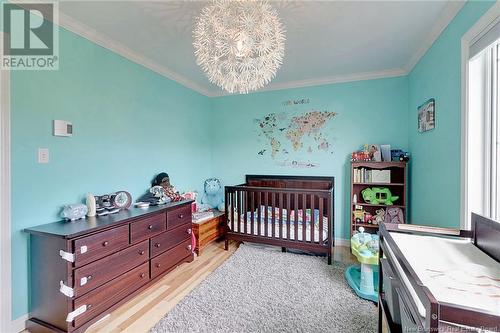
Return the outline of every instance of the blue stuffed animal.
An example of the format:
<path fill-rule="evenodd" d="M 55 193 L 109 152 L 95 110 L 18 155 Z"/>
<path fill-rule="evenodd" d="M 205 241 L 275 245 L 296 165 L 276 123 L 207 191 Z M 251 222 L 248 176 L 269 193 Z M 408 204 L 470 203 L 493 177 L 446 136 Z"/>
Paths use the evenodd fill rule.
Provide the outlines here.
<path fill-rule="evenodd" d="M 223 188 L 219 179 L 215 178 L 210 178 L 204 181 L 204 192 L 201 199 L 201 203 L 198 210 L 201 211 L 205 211 L 211 209 L 217 209 L 220 211 L 224 211 L 225 207 L 224 202 Z"/>

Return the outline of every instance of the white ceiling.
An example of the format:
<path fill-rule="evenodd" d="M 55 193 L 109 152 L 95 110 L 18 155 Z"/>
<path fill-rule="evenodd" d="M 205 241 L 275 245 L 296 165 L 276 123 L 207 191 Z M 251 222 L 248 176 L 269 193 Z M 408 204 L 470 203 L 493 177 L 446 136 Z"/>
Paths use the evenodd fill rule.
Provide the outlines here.
<path fill-rule="evenodd" d="M 287 40 L 283 66 L 279 69 L 276 77 L 266 89 L 275 89 L 403 75 L 408 72 L 431 45 L 464 4 L 460 1 L 271 1 L 285 24 Z M 195 18 L 207 1 L 65 1 L 60 3 L 60 25 L 87 38 L 182 84 L 209 96 L 222 95 L 221 89 L 211 84 L 195 62 L 192 44 L 192 30 Z"/>

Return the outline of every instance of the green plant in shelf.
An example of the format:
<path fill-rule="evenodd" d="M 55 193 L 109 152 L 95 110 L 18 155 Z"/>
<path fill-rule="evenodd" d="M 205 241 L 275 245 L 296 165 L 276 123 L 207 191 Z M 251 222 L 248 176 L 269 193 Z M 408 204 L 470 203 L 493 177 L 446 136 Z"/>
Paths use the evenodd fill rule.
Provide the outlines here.
<path fill-rule="evenodd" d="M 383 187 L 384 188 L 378 187 L 371 188 L 367 188 L 362 191 L 362 196 L 364 201 L 368 203 L 378 205 L 382 204 L 387 205 L 393 205 L 395 201 L 399 199 L 399 196 L 393 196 L 389 188 Z"/>

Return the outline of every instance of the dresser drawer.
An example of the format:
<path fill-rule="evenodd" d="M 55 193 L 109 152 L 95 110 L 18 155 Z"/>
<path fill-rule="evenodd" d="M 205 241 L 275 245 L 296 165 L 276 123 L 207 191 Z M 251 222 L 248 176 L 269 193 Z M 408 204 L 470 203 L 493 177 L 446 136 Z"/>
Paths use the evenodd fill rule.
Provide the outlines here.
<path fill-rule="evenodd" d="M 74 240 L 73 244 L 75 256 L 75 268 L 94 261 L 128 246 L 129 242 L 129 224 L 115 228 L 82 238 Z"/>
<path fill-rule="evenodd" d="M 151 256 L 153 257 L 169 249 L 183 241 L 189 239 L 191 239 L 192 227 L 191 223 L 183 225 L 173 230 L 165 232 L 152 238 L 150 245 L 151 245 L 150 250 Z"/>
<path fill-rule="evenodd" d="M 170 230 L 175 228 L 181 225 L 192 222 L 191 209 L 191 205 L 185 205 L 183 206 L 170 211 L 167 211 L 167 229 Z"/>
<path fill-rule="evenodd" d="M 82 295 L 93 289 L 141 264 L 149 259 L 149 241 L 144 241 L 126 249 L 80 268 L 74 269 L 74 289 L 75 297 Z"/>
<path fill-rule="evenodd" d="M 164 272 L 170 269 L 176 265 L 180 261 L 188 256 L 192 253 L 191 246 L 191 239 L 189 239 L 176 246 L 162 254 L 152 259 L 151 260 L 151 277 L 152 279 L 160 275 Z"/>
<path fill-rule="evenodd" d="M 146 239 L 156 235 L 166 230 L 166 216 L 164 212 L 163 212 L 144 219 L 143 220 L 131 223 L 131 227 L 130 236 L 132 243 Z"/>
<path fill-rule="evenodd" d="M 138 267 L 124 274 L 79 298 L 74 301 L 74 309 L 77 309 L 81 306 L 86 305 L 87 309 L 84 313 L 76 317 L 74 321 L 74 326 L 77 327 L 105 311 L 113 305 L 129 295 L 132 292 L 138 289 L 149 281 L 149 263 L 144 263 Z"/>

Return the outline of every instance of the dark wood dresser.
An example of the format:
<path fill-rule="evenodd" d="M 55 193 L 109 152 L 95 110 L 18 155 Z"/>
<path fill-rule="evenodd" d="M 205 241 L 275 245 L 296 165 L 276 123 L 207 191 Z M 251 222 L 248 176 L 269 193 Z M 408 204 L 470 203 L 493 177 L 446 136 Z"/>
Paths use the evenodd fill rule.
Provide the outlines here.
<path fill-rule="evenodd" d="M 27 327 L 32 332 L 82 332 L 88 327 L 182 263 L 194 261 L 191 239 L 192 228 L 191 200 L 142 209 L 134 208 L 103 217 L 92 217 L 72 222 L 61 221 L 26 229 L 30 236 L 30 293 L 31 311 Z"/>

